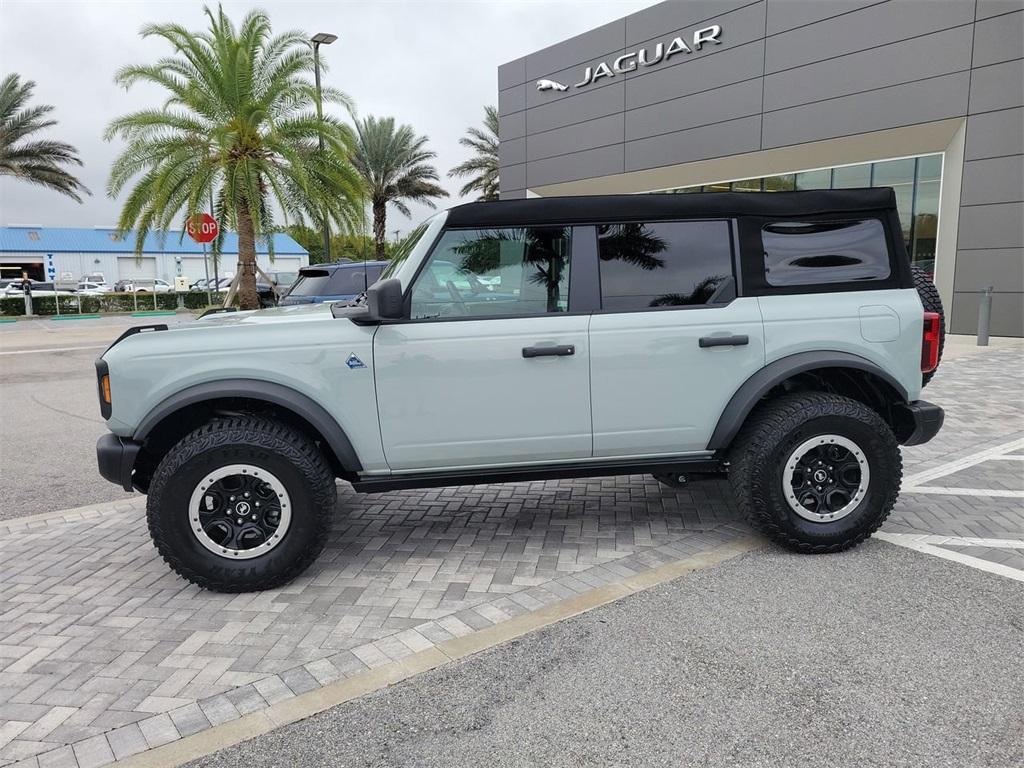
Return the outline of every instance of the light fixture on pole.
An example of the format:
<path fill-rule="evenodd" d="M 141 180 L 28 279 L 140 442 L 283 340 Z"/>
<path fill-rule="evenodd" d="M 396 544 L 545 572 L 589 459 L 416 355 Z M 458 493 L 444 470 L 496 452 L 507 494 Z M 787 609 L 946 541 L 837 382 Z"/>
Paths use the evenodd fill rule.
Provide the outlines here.
<path fill-rule="evenodd" d="M 321 32 L 313 35 L 311 39 L 314 55 L 315 84 L 317 101 L 317 113 L 318 121 L 322 121 L 322 97 L 319 52 L 319 45 L 329 45 L 338 39 L 336 35 Z M 330 241 L 329 224 L 325 207 L 323 223 L 323 261 L 330 262 Z M 321 124 L 318 129 L 318 146 L 321 156 L 324 151 L 324 143 Z"/>

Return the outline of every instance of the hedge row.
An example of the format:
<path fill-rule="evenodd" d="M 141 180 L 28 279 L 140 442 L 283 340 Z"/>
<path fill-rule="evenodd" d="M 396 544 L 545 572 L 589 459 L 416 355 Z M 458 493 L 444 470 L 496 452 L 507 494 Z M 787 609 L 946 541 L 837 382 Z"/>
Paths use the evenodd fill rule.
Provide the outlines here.
<path fill-rule="evenodd" d="M 58 300 L 60 314 L 79 314 L 108 313 L 159 310 L 175 310 L 178 306 L 178 295 L 173 293 L 156 293 L 107 293 L 99 295 L 55 295 L 37 294 L 32 296 L 33 312 L 37 315 L 56 315 Z M 23 316 L 25 312 L 24 297 L 20 296 L 0 298 L 0 316 Z M 185 309 L 202 309 L 208 306 L 207 292 L 189 292 L 182 295 Z M 154 295 L 156 300 L 154 307 Z"/>

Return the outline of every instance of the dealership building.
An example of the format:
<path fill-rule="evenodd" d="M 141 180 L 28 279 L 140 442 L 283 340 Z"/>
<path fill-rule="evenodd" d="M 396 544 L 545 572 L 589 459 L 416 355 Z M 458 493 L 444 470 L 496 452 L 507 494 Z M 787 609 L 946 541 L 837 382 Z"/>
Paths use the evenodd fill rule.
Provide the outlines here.
<path fill-rule="evenodd" d="M 786 190 L 888 186 L 896 191 L 904 237 L 912 259 L 933 274 L 955 333 L 975 332 L 981 290 L 993 285 L 992 334 L 1024 336 L 1024 0 L 675 0 L 654 6 L 502 65 L 498 70 L 501 198 L 586 194 L 715 191 L 772 192 Z"/>
<path fill-rule="evenodd" d="M 161 279 L 173 284 L 175 276 L 183 276 L 191 283 L 214 273 L 213 257 L 204 262 L 203 247 L 179 231 L 147 234 L 141 255 L 135 256 L 135 232 L 120 233 L 114 228 L 63 228 L 20 226 L 0 227 L 0 277 L 16 278 L 27 272 L 30 278 L 42 281 L 77 281 L 85 275 L 101 273 L 109 284 L 126 279 Z M 288 235 L 273 235 L 273 261 L 265 243 L 257 239 L 257 262 L 264 271 L 294 271 L 308 264 L 308 253 Z M 235 273 L 238 253 L 238 239 L 236 233 L 225 233 L 216 271 L 222 276 Z"/>

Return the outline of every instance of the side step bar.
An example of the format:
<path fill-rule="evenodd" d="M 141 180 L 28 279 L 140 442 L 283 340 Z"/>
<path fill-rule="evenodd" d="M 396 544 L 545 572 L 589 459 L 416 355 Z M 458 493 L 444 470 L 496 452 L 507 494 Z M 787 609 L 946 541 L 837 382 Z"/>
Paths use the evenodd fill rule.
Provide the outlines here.
<path fill-rule="evenodd" d="M 567 463 L 530 467 L 491 468 L 458 472 L 428 472 L 377 477 L 365 477 L 354 480 L 351 486 L 360 493 L 374 493 L 405 489 L 516 482 L 568 478 L 609 476 L 633 474 L 677 473 L 723 473 L 726 467 L 722 461 L 707 457 L 676 457 L 658 460 L 646 459 L 631 461 L 616 460 L 584 463 Z"/>

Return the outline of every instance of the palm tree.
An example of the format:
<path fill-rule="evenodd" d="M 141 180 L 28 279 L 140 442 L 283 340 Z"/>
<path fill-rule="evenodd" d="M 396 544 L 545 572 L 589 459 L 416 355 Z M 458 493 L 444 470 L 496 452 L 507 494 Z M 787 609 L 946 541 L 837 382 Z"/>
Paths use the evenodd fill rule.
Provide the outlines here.
<path fill-rule="evenodd" d="M 499 159 L 498 152 L 499 142 L 498 135 L 499 127 L 496 107 L 488 105 L 484 109 L 483 129 L 471 127 L 466 130 L 467 135 L 458 140 L 461 145 L 474 151 L 475 155 L 449 171 L 448 177 L 472 177 L 460 190 L 460 196 L 466 196 L 473 192 L 479 192 L 478 200 L 486 201 L 499 199 Z"/>
<path fill-rule="evenodd" d="M 13 73 L 6 76 L 0 84 L 0 175 L 19 178 L 27 182 L 44 186 L 66 195 L 81 203 L 81 193 L 91 194 L 81 181 L 61 166 L 73 165 L 83 166 L 74 146 L 58 141 L 30 138 L 33 134 L 56 125 L 56 120 L 43 118 L 55 109 L 51 105 L 27 106 L 36 84 L 32 81 L 21 82 L 19 75 Z"/>
<path fill-rule="evenodd" d="M 353 143 L 351 130 L 333 117 L 316 115 L 316 90 L 308 78 L 315 64 L 307 36 L 295 30 L 272 37 L 270 21 L 262 11 L 249 12 L 237 29 L 221 8 L 215 13 L 205 7 L 209 30 L 194 33 L 176 24 L 147 25 L 141 35 L 160 38 L 171 44 L 175 54 L 148 65 L 124 66 L 115 77 L 126 89 L 139 82 L 157 85 L 169 93 L 161 108 L 141 110 L 114 120 L 106 130 L 107 141 L 119 136 L 128 143 L 111 169 L 108 192 L 114 198 L 133 180 L 137 180 L 125 200 L 118 226 L 122 230 L 135 229 L 137 255 L 149 230 L 166 231 L 202 211 L 209 195 L 214 194 L 214 217 L 239 232 L 240 303 L 243 308 L 259 308 L 255 276 L 255 239 L 263 239 L 271 247 L 270 234 L 279 229 L 274 211 L 281 210 L 284 224 L 332 221 L 340 231 L 350 229 L 363 211 L 362 183 L 348 159 Z M 323 98 L 350 107 L 347 96 L 327 87 Z M 318 152 L 317 139 L 323 135 L 328 150 Z"/>
<path fill-rule="evenodd" d="M 435 183 L 439 178 L 436 168 L 428 162 L 436 157 L 436 152 L 424 149 L 429 137 L 416 135 L 411 126 L 402 124 L 396 128 L 394 118 L 377 118 L 370 116 L 362 120 L 355 120 L 356 144 L 352 162 L 363 178 L 371 204 L 373 217 L 373 231 L 377 259 L 384 259 L 386 248 L 386 207 L 389 202 L 406 216 L 411 215 L 406 202 L 415 201 L 435 208 L 434 198 L 446 197 L 448 193 Z"/>

